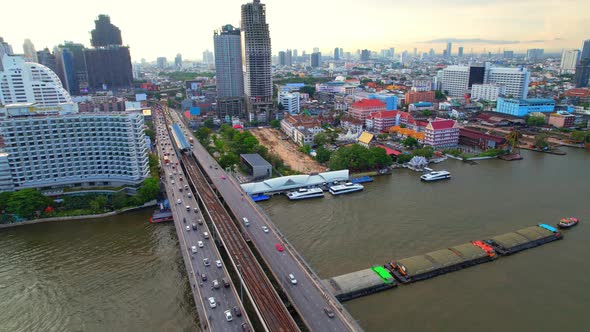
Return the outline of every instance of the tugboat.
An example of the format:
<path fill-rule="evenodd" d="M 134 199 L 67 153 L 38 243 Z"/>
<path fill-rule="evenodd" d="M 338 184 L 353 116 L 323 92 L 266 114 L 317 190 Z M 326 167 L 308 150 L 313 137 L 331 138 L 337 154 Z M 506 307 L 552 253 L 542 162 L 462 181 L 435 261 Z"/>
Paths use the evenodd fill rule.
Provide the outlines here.
<path fill-rule="evenodd" d="M 562 218 L 558 224 L 558 227 L 561 229 L 565 229 L 570 228 L 578 224 L 579 221 L 578 218 L 572 217 L 568 218 Z"/>

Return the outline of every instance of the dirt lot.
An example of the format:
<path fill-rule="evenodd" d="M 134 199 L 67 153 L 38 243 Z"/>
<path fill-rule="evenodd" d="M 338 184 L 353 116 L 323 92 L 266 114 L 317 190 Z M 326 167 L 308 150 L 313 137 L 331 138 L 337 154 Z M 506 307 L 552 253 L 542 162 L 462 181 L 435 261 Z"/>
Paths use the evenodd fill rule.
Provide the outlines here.
<path fill-rule="evenodd" d="M 323 172 L 327 169 L 308 156 L 299 151 L 299 146 L 290 140 L 282 140 L 285 134 L 276 129 L 266 128 L 261 129 L 253 129 L 249 131 L 259 140 L 260 144 L 268 148 L 269 152 L 279 155 L 285 163 L 287 165 L 292 169 L 302 173 Z"/>

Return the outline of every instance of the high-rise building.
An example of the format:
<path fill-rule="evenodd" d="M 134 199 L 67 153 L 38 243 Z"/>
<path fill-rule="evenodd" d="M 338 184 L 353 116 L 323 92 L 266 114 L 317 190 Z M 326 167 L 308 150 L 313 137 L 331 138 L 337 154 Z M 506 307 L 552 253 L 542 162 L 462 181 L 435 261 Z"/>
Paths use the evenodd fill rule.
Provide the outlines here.
<path fill-rule="evenodd" d="M 23 45 L 23 49 L 25 60 L 28 62 L 38 62 L 37 54 L 34 46 L 31 40 L 29 39 L 25 39 Z"/>
<path fill-rule="evenodd" d="M 284 51 L 280 51 L 278 55 L 278 58 L 279 66 L 285 66 L 286 64 L 286 52 Z"/>
<path fill-rule="evenodd" d="M 486 67 L 481 65 L 473 65 L 469 67 L 469 75 L 468 88 L 471 89 L 474 84 L 483 84 L 485 81 Z"/>
<path fill-rule="evenodd" d="M 506 59 L 513 59 L 514 55 L 514 51 L 504 51 L 503 54 L 503 58 Z"/>
<path fill-rule="evenodd" d="M 260 3 L 260 0 L 253 0 L 253 2 L 241 5 L 241 27 L 244 68 L 244 88 L 246 99 L 249 120 L 268 121 L 272 107 L 272 63 L 271 42 L 268 25 L 266 22 L 266 16 L 265 5 Z"/>
<path fill-rule="evenodd" d="M 284 111 L 288 112 L 291 114 L 298 114 L 300 110 L 300 96 L 299 92 L 297 92 L 281 91 L 279 95 L 279 102 L 283 105 L 284 109 Z"/>
<path fill-rule="evenodd" d="M 340 58 L 339 48 L 335 48 L 334 50 L 334 54 L 333 56 L 334 60 L 339 60 Z"/>
<path fill-rule="evenodd" d="M 530 75 L 526 68 L 515 68 L 493 67 L 487 62 L 485 66 L 449 66 L 443 70 L 442 83 L 442 90 L 447 91 L 449 96 L 456 97 L 461 97 L 471 89 L 474 84 L 496 84 L 505 86 L 507 96 L 511 96 L 515 98 L 525 99 L 528 93 L 528 87 Z"/>
<path fill-rule="evenodd" d="M 165 57 L 158 57 L 156 60 L 156 64 L 159 69 L 164 69 L 168 67 L 167 60 L 167 58 Z"/>
<path fill-rule="evenodd" d="M 339 55 L 341 59 L 344 58 L 344 53 L 343 48 L 339 48 Z"/>
<path fill-rule="evenodd" d="M 122 38 L 120 29 L 111 23 L 109 15 L 99 15 L 97 20 L 95 20 L 95 28 L 91 32 L 92 39 L 91 40 L 91 45 L 94 47 L 100 47 L 112 45 L 122 45 Z"/>
<path fill-rule="evenodd" d="M 465 66 L 448 66 L 442 70 L 442 91 L 449 96 L 454 97 L 459 97 L 464 95 L 468 90 L 470 68 Z"/>
<path fill-rule="evenodd" d="M 318 47 L 314 47 L 313 49 L 313 53 L 319 53 L 320 51 Z"/>
<path fill-rule="evenodd" d="M 506 86 L 499 84 L 473 84 L 471 91 L 471 99 L 474 100 L 484 99 L 482 100 L 497 101 L 498 97 L 502 96 L 506 94 Z"/>
<path fill-rule="evenodd" d="M 464 48 L 462 46 L 458 48 L 458 56 L 459 58 L 463 57 Z"/>
<path fill-rule="evenodd" d="M 574 83 L 577 88 L 586 87 L 589 85 L 590 75 L 590 58 L 585 58 L 580 60 L 576 68 L 574 79 Z"/>
<path fill-rule="evenodd" d="M 11 45 L 4 41 L 4 40 L 1 36 L 0 38 L 0 71 L 3 71 L 3 56 L 6 54 L 11 55 L 13 54 L 13 50 Z"/>
<path fill-rule="evenodd" d="M 540 49 L 537 48 L 533 49 L 528 49 L 527 51 L 527 55 L 526 57 L 528 61 L 535 61 L 539 60 L 543 57 L 544 53 L 544 49 Z"/>
<path fill-rule="evenodd" d="M 243 102 L 244 90 L 244 84 L 242 68 L 242 59 L 241 34 L 240 29 L 228 24 L 214 32 L 214 43 L 215 63 L 217 86 L 217 94 L 218 116 L 221 118 L 236 116 L 242 116 L 244 108 Z"/>
<path fill-rule="evenodd" d="M 418 56 L 418 53 L 417 48 L 414 48 L 413 51 L 413 56 L 416 57 Z"/>
<path fill-rule="evenodd" d="M 360 60 L 363 61 L 369 61 L 371 56 L 371 54 L 370 50 L 366 49 L 364 49 L 361 51 Z"/>
<path fill-rule="evenodd" d="M 484 83 L 499 84 L 506 86 L 506 95 L 515 98 L 525 99 L 527 98 L 530 75 L 526 68 L 515 68 L 493 67 L 486 63 L 486 77 Z"/>
<path fill-rule="evenodd" d="M 451 57 L 452 55 L 452 43 L 450 42 L 447 43 L 446 51 L 446 55 L 447 57 Z"/>
<path fill-rule="evenodd" d="M 580 55 L 580 51 L 576 49 L 572 49 L 568 50 L 564 49 L 562 52 L 560 67 L 561 71 L 564 72 L 572 72 L 575 70 L 576 66 L 578 63 Z"/>
<path fill-rule="evenodd" d="M 67 91 L 72 95 L 78 95 L 82 92 L 87 92 L 88 88 L 88 72 L 84 52 L 85 46 L 80 44 L 67 41 L 57 47 L 55 53 L 57 69 L 57 73 Z"/>
<path fill-rule="evenodd" d="M 203 52 L 203 56 L 202 60 L 205 65 L 210 65 L 214 63 L 214 56 L 213 52 L 212 52 L 207 49 Z"/>
<path fill-rule="evenodd" d="M 130 53 L 128 47 L 113 45 L 112 46 L 89 49 L 84 50 L 88 74 L 88 80 L 89 88 L 94 89 L 107 89 L 128 87 L 132 85 L 133 81 L 133 77 Z"/>
<path fill-rule="evenodd" d="M 4 71 L 0 73 L 0 104 L 4 105 L 18 103 L 37 103 L 43 106 L 54 106 L 63 103 L 72 103 L 71 97 L 63 87 L 61 82 L 57 75 L 51 70 L 43 65 L 37 63 L 27 62 L 21 55 L 11 55 L 5 54 L 3 58 L 4 67 Z"/>
<path fill-rule="evenodd" d="M 182 56 L 180 53 L 176 55 L 175 60 L 175 67 L 178 68 L 182 68 Z"/>
<path fill-rule="evenodd" d="M 311 64 L 310 62 L 311 67 L 320 67 L 321 65 L 321 53 L 317 52 L 311 54 Z"/>
<path fill-rule="evenodd" d="M 580 59 L 589 59 L 590 57 L 590 39 L 584 41 L 582 46 L 582 50 L 581 54 Z"/>
<path fill-rule="evenodd" d="M 0 191 L 10 191 L 30 188 L 57 189 L 67 187 L 110 187 L 129 186 L 138 187 L 149 174 L 148 156 L 143 116 L 140 112 L 128 113 L 78 113 L 73 103 L 50 106 L 42 106 L 29 103 L 8 105 L 0 109 L 0 133 L 6 154 L 0 154 L 0 169 L 9 170 L 8 177 L 0 175 Z M 28 82 L 25 90 L 33 89 L 32 82 Z M 42 66 L 38 64 L 27 63 L 27 67 Z"/>
<path fill-rule="evenodd" d="M 285 64 L 287 67 L 291 67 L 293 63 L 293 59 L 292 52 L 289 48 L 286 52 L 285 59 Z"/>
<path fill-rule="evenodd" d="M 54 54 L 47 48 L 37 52 L 38 62 L 39 63 L 47 67 L 55 73 L 57 73 L 58 69 L 57 68 L 56 58 Z"/>
<path fill-rule="evenodd" d="M 298 51 L 299 50 L 295 49 L 293 51 L 293 58 L 297 58 L 298 56 Z"/>

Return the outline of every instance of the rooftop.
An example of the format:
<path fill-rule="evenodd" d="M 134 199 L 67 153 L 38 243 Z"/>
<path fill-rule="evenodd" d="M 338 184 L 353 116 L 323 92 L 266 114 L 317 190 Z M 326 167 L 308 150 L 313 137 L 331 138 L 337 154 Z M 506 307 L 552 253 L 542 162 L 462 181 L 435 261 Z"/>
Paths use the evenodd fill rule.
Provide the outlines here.
<path fill-rule="evenodd" d="M 270 163 L 269 163 L 263 158 L 258 154 L 242 154 L 239 156 L 249 164 L 253 166 L 255 166 L 272 167 Z"/>
<path fill-rule="evenodd" d="M 377 107 L 384 107 L 387 105 L 381 101 L 377 99 L 363 99 L 352 104 L 352 107 L 358 108 Z"/>

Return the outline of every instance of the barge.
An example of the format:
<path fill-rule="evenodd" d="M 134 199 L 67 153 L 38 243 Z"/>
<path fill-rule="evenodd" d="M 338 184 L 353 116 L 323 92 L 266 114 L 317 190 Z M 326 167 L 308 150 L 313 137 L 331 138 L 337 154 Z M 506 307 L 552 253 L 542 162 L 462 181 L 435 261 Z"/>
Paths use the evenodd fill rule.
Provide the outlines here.
<path fill-rule="evenodd" d="M 384 290 L 396 287 L 398 284 L 388 270 L 380 266 L 374 266 L 371 268 L 323 280 L 324 285 L 330 290 L 339 301 L 345 301 L 371 294 Z"/>
<path fill-rule="evenodd" d="M 159 209 L 154 211 L 153 215 L 149 218 L 150 223 L 158 223 L 162 222 L 171 221 L 173 220 L 173 217 L 172 212 L 170 208 L 169 201 L 166 199 L 159 203 Z"/>
<path fill-rule="evenodd" d="M 546 224 L 540 224 L 538 225 L 529 227 L 513 232 L 500 235 L 484 241 L 486 243 L 492 246 L 499 255 L 510 255 L 517 252 L 545 244 L 553 241 L 562 239 L 563 237 L 559 230 Z"/>

